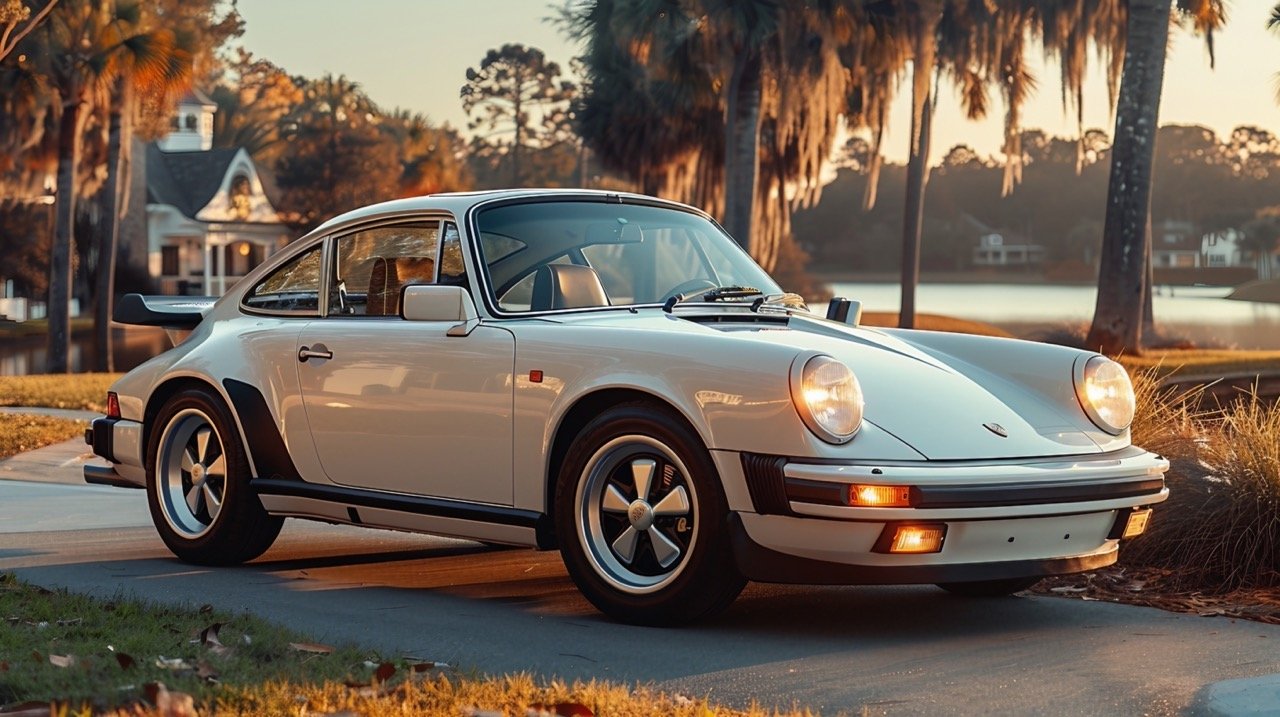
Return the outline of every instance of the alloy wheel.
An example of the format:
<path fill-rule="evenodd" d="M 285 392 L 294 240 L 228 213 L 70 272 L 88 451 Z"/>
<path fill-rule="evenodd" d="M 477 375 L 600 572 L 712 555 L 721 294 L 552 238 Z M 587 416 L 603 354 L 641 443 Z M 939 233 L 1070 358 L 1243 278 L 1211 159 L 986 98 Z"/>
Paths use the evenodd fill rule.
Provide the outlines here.
<path fill-rule="evenodd" d="M 199 409 L 185 409 L 175 415 L 169 422 L 161 439 L 156 464 L 156 492 L 165 520 L 175 532 L 187 539 L 199 538 L 209 531 L 222 509 L 227 483 L 227 462 L 222 442 L 210 418 Z"/>
<path fill-rule="evenodd" d="M 698 534 L 698 505 L 696 492 L 685 465 L 669 447 L 649 436 L 625 435 L 614 439 L 603 446 L 588 460 L 579 483 L 577 498 L 579 535 L 592 568 L 605 580 L 624 592 L 642 594 L 659 590 L 672 582 L 682 571 L 696 543 Z"/>

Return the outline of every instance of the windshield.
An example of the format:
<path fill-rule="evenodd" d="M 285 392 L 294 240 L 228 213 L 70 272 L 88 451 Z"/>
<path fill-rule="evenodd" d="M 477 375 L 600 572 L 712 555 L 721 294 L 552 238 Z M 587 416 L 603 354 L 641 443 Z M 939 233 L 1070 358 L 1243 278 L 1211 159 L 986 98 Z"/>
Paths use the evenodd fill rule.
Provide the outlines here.
<path fill-rule="evenodd" d="M 477 215 L 482 261 L 486 269 L 491 299 L 504 313 L 660 303 L 677 294 L 689 296 L 725 286 L 754 287 L 766 294 L 781 292 L 776 283 L 729 237 L 711 222 L 694 213 L 661 207 L 600 202 L 542 200 L 483 209 Z"/>

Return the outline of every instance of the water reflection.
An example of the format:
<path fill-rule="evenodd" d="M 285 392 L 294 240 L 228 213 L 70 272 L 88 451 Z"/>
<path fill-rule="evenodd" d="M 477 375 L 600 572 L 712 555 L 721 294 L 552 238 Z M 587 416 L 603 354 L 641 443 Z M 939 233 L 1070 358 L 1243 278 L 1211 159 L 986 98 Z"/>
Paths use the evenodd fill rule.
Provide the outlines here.
<path fill-rule="evenodd" d="M 1092 320 L 1096 297 L 1096 286 L 1084 285 L 939 283 L 920 285 L 917 295 L 917 311 L 992 323 L 1019 335 L 1028 335 L 1036 330 L 1065 324 L 1080 325 Z M 1223 287 L 1175 287 L 1161 286 L 1153 298 L 1153 308 L 1158 328 L 1166 334 L 1184 336 L 1202 344 L 1227 346 L 1244 349 L 1280 349 L 1280 305 L 1225 299 L 1232 289 Z M 833 294 L 862 301 L 864 310 L 897 312 L 901 290 L 896 282 L 832 283 Z"/>
<path fill-rule="evenodd" d="M 169 348 L 170 343 L 163 329 L 151 327 L 115 328 L 114 341 L 114 358 L 116 371 L 127 371 Z M 41 335 L 14 339 L 0 340 L 0 375 L 22 375 L 44 373 L 48 371 L 47 337 Z M 72 372 L 93 371 L 96 356 L 92 334 L 85 332 L 73 335 L 69 353 L 69 365 Z"/>

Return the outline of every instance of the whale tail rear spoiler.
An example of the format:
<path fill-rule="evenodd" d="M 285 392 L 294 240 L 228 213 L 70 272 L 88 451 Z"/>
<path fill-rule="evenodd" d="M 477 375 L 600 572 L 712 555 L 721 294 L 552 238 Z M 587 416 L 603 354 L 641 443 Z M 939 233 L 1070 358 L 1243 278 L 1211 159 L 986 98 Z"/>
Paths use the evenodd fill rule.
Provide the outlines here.
<path fill-rule="evenodd" d="M 194 329 L 203 319 L 205 313 L 214 305 L 219 297 L 207 296 L 144 296 L 140 294 L 132 293 L 123 296 L 117 301 L 113 317 L 115 322 L 133 325 L 162 327 L 170 332 L 171 338 L 175 338 L 173 332 L 188 332 Z"/>

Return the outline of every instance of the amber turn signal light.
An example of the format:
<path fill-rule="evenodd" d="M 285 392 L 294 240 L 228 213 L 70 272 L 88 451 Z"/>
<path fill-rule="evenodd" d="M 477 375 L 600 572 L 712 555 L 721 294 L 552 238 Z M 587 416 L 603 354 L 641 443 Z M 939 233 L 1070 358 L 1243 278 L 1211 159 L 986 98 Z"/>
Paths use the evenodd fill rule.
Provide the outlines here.
<path fill-rule="evenodd" d="M 898 526 L 889 550 L 890 553 L 936 553 L 941 551 L 946 532 L 946 525 L 919 525 L 907 526 Z"/>
<path fill-rule="evenodd" d="M 856 507 L 910 507 L 910 486 L 858 485 L 849 485 L 848 505 Z"/>

